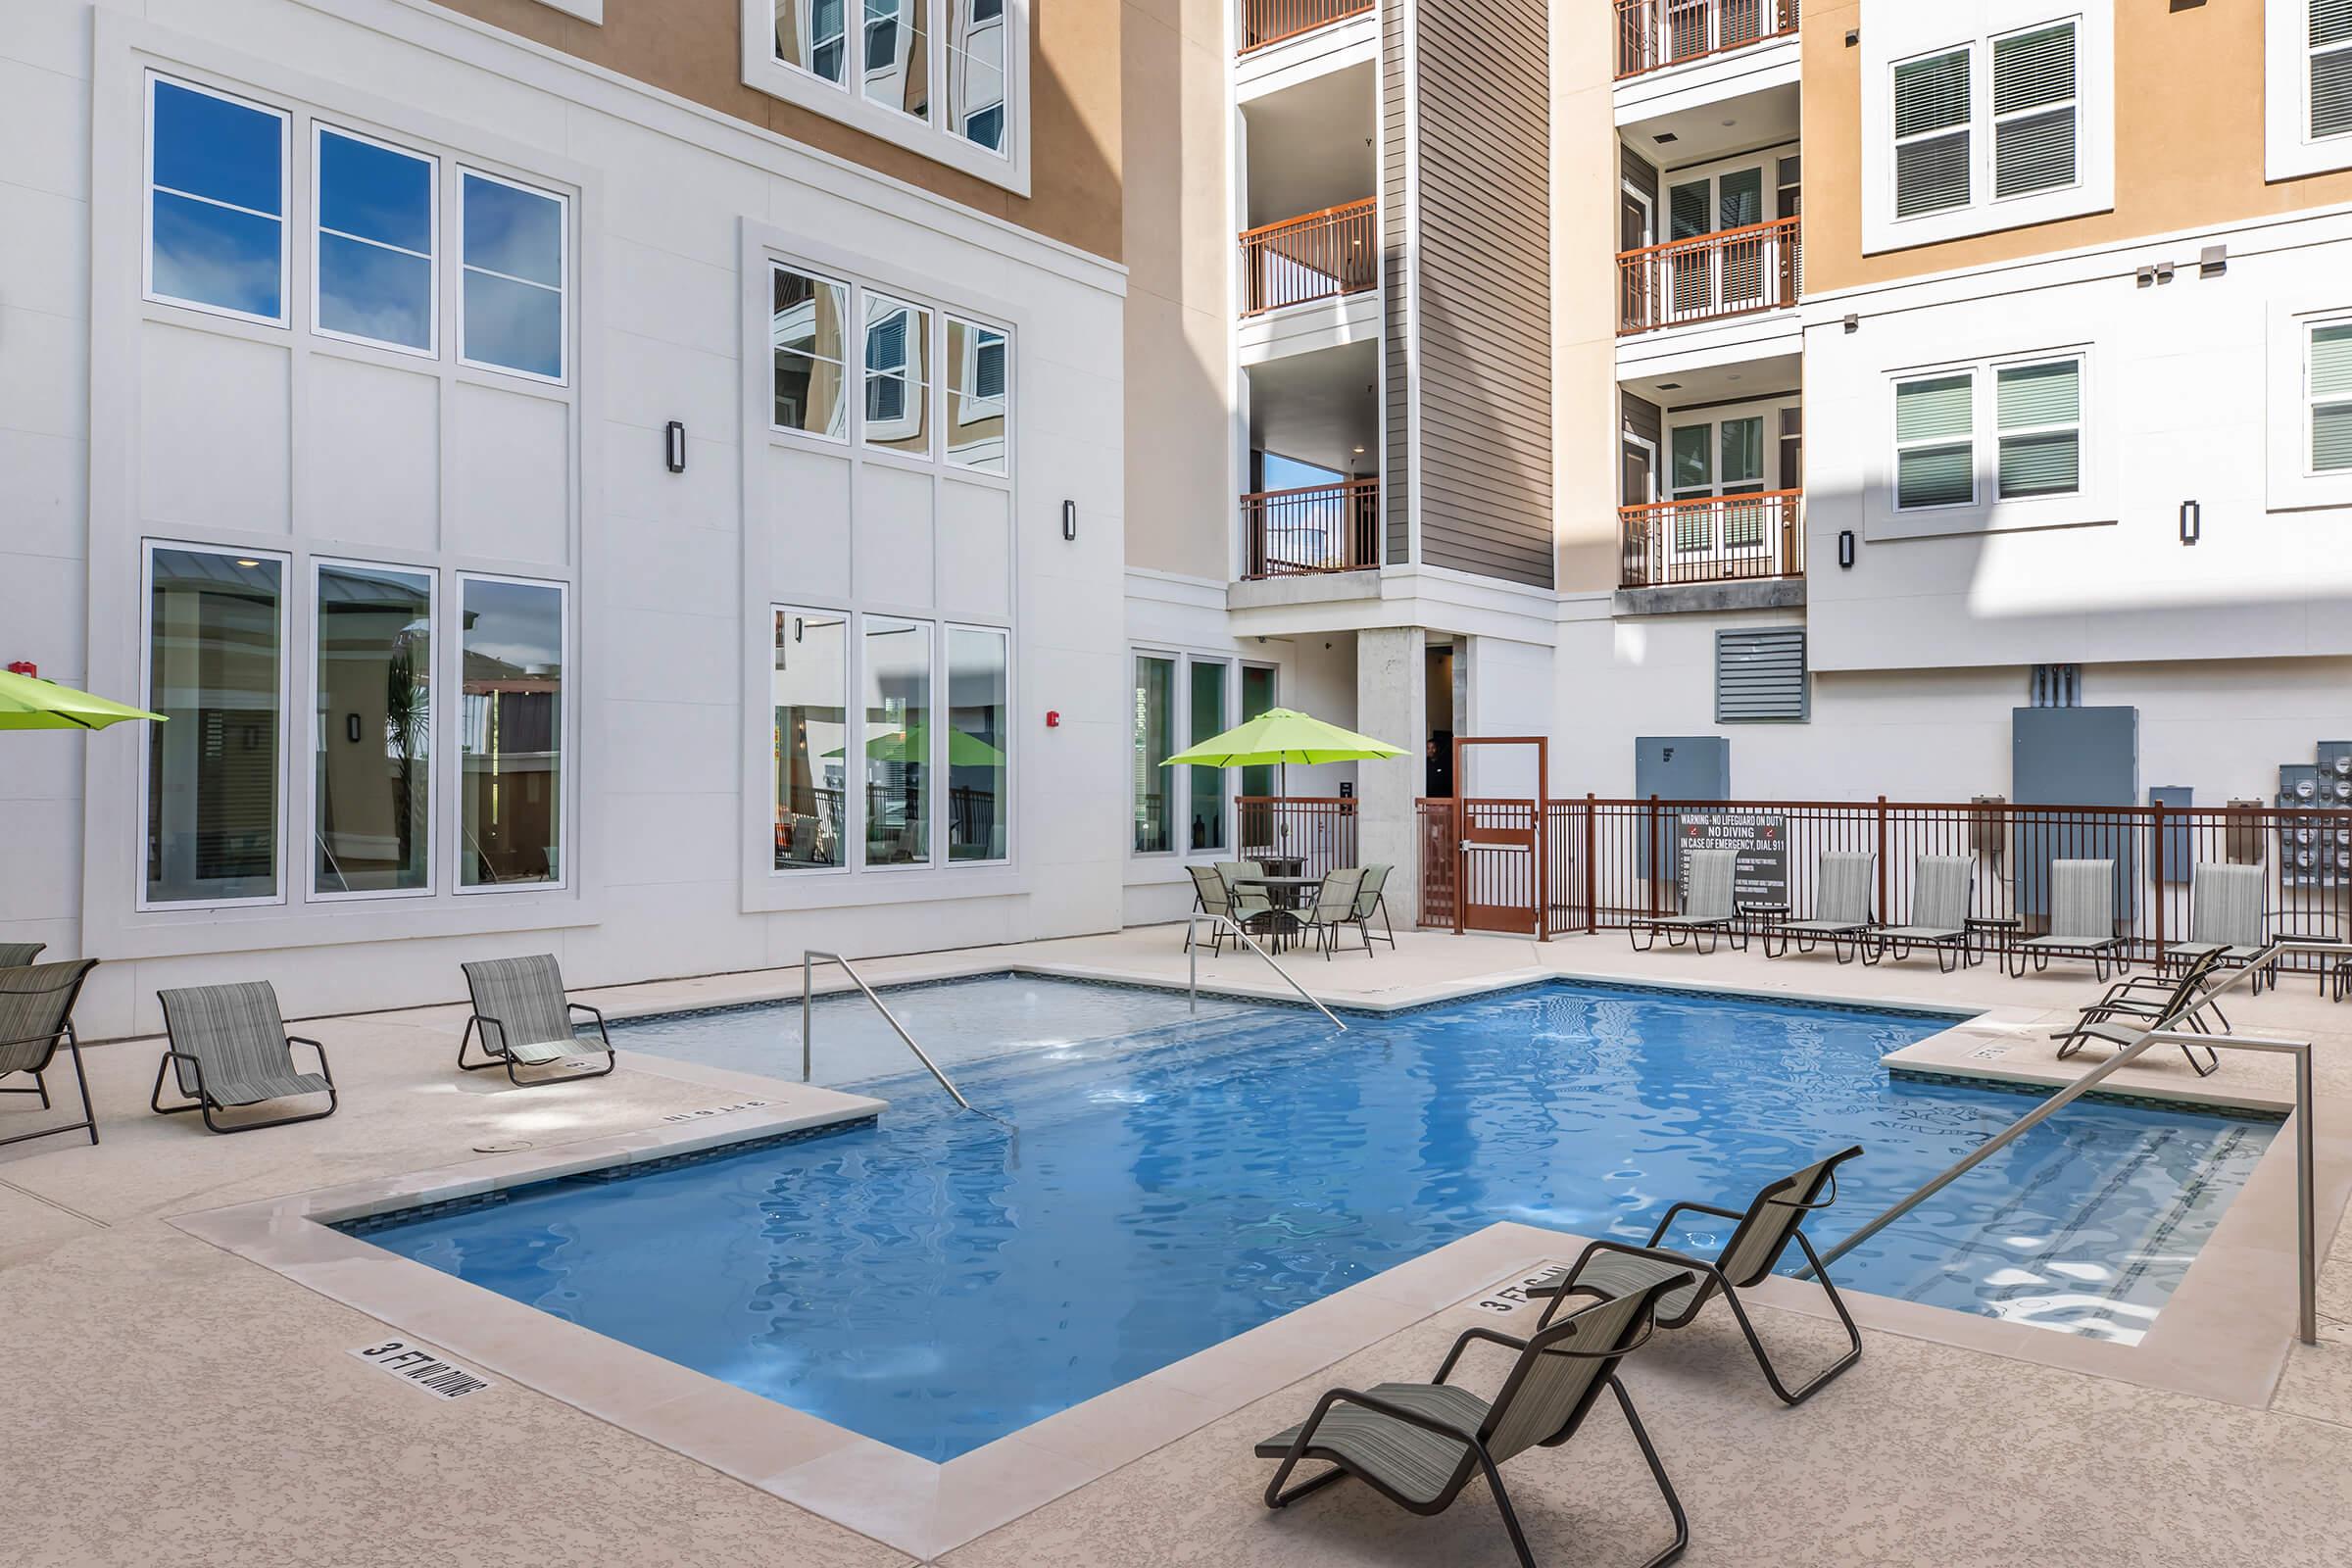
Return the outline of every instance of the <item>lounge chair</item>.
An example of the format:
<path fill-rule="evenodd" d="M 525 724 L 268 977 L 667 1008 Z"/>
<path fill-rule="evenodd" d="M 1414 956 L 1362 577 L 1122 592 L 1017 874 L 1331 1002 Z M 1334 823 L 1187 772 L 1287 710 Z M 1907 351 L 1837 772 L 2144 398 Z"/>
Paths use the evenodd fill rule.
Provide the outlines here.
<path fill-rule="evenodd" d="M 1974 857 L 1921 857 L 1917 859 L 1912 893 L 1911 924 L 1872 929 L 1863 952 L 1864 962 L 1874 964 L 1890 956 L 1898 960 L 1907 957 L 1913 948 L 1932 948 L 1936 952 L 1939 970 L 1952 973 L 1966 953 L 1967 935 L 1966 922 L 1972 903 L 1976 864 Z"/>
<path fill-rule="evenodd" d="M 1797 952 L 1809 954 L 1819 941 L 1829 941 L 1838 963 L 1848 963 L 1872 926 L 1871 908 L 1877 856 L 1869 853 L 1826 852 L 1819 857 L 1813 918 L 1788 921 L 1763 928 L 1763 947 L 1766 957 L 1785 956 L 1793 941 Z M 1777 938 L 1780 952 L 1773 950 Z"/>
<path fill-rule="evenodd" d="M 81 1120 L 0 1139 L 0 1146 L 79 1130 L 87 1132 L 92 1146 L 99 1141 L 76 1039 L 71 1016 L 82 984 L 98 960 L 85 958 L 41 965 L 12 964 L 0 969 L 0 1080 L 21 1072 L 32 1076 L 32 1085 L 0 1085 L 0 1094 L 38 1096 L 42 1110 L 52 1106 L 44 1076 L 62 1043 L 69 1053 L 82 1103 Z M 24 944 L 37 954 L 42 944 Z"/>
<path fill-rule="evenodd" d="M 2166 965 L 2186 965 L 2211 952 L 2226 968 L 2241 968 L 2253 962 L 2268 940 L 2264 907 L 2266 882 L 2263 866 L 2200 861 L 2193 869 L 2189 940 L 2167 945 Z M 2258 992 L 2267 980 L 2276 988 L 2276 965 L 2266 974 L 2256 974 L 2249 984 Z"/>
<path fill-rule="evenodd" d="M 2050 862 L 2049 888 L 2051 912 L 2049 933 L 2021 942 L 2014 951 L 2012 973 L 2022 978 L 2029 956 L 2036 972 L 2044 971 L 2051 957 L 2080 958 L 2092 962 L 2097 980 L 2106 981 L 2110 964 L 2120 970 L 2128 968 L 2123 940 L 2115 934 L 2114 863 L 2113 859 L 2056 859 Z"/>
<path fill-rule="evenodd" d="M 1326 873 L 1317 891 L 1314 902 L 1305 912 L 1303 924 L 1328 961 L 1339 945 L 1340 933 L 1350 924 L 1357 924 L 1354 913 L 1365 873 L 1361 868 L 1342 868 Z M 1364 931 L 1364 950 L 1369 957 L 1373 956 L 1367 927 Z"/>
<path fill-rule="evenodd" d="M 1641 1289 L 1596 1302 L 1524 1340 L 1479 1326 L 1462 1332 L 1430 1383 L 1381 1383 L 1366 1391 L 1336 1387 L 1322 1396 L 1307 1420 L 1255 1445 L 1256 1456 L 1282 1460 L 1264 1494 L 1269 1507 L 1278 1509 L 1351 1475 L 1398 1505 L 1424 1518 L 1446 1512 L 1474 1477 L 1484 1474 L 1522 1568 L 1535 1568 L 1535 1561 L 1500 1475 L 1500 1466 L 1532 1446 L 1559 1446 L 1577 1434 L 1604 1387 L 1614 1396 L 1670 1512 L 1674 1541 L 1642 1566 L 1657 1568 L 1681 1555 L 1688 1545 L 1688 1518 L 1617 1371 L 1618 1363 L 1652 1335 L 1660 1298 L 1692 1283 L 1689 1273 L 1672 1273 Z M 1517 1354 L 1493 1402 L 1446 1381 L 1466 1348 L 1474 1343 L 1493 1343 Z M 1298 1464 L 1311 1459 L 1334 1467 L 1285 1491 L 1284 1486 Z"/>
<path fill-rule="evenodd" d="M 2219 949 L 2195 956 L 2179 976 L 2171 980 L 2137 979 L 2118 981 L 2098 1002 L 2081 1009 L 2078 1021 L 2067 1029 L 2053 1032 L 2051 1038 L 2059 1042 L 2058 1059 L 2069 1059 L 2093 1039 L 2125 1046 L 2165 1019 L 2169 1027 L 2208 1032 L 2201 1014 L 2210 1010 L 2226 1033 L 2230 1025 L 2216 1003 L 2203 999 L 2206 984 L 2223 957 Z M 2211 1047 L 2203 1048 L 2206 1059 L 2200 1063 L 2194 1047 L 2182 1042 L 2183 1054 L 2201 1078 L 2218 1070 L 2218 1055 Z"/>
<path fill-rule="evenodd" d="M 336 1110 L 338 1099 L 322 1045 L 315 1040 L 287 1034 L 272 988 L 265 981 L 158 991 L 169 1038 L 151 1099 L 151 1108 L 166 1115 L 200 1109 L 206 1127 L 217 1133 L 233 1133 L 320 1119 Z M 327 1097 L 326 1108 L 226 1125 L 216 1120 L 215 1111 L 320 1095 Z M 318 1073 L 297 1072 L 291 1047 L 305 1044 L 317 1054 Z M 176 1070 L 177 1089 L 190 1102 L 167 1107 L 160 1102 L 166 1077 Z"/>
<path fill-rule="evenodd" d="M 45 950 L 46 944 L 38 942 L 0 943 L 0 968 L 13 968 L 32 965 L 40 953 Z"/>
<path fill-rule="evenodd" d="M 1364 875 L 1350 922 L 1362 927 L 1368 948 L 1373 939 L 1369 930 L 1369 920 L 1377 912 L 1384 924 L 1384 940 L 1394 949 L 1396 945 L 1389 913 L 1385 902 L 1385 885 L 1394 867 L 1384 864 L 1373 864 L 1363 867 Z"/>
<path fill-rule="evenodd" d="M 1717 1291 L 1726 1298 L 1773 1393 L 1789 1406 L 1803 1401 L 1857 1361 L 1863 1348 L 1857 1328 L 1800 1226 L 1805 1216 L 1836 1202 L 1838 1166 L 1863 1153 L 1856 1145 L 1762 1188 L 1743 1212 L 1690 1201 L 1676 1202 L 1661 1218 L 1644 1248 L 1603 1239 L 1590 1244 L 1573 1265 L 1527 1289 L 1530 1298 L 1556 1297 L 1545 1311 L 1544 1325 L 1569 1296 L 1592 1294 L 1613 1298 L 1672 1277 L 1688 1282 L 1658 1302 L 1658 1326 L 1674 1330 L 1691 1323 Z M 1850 1348 L 1841 1358 L 1792 1391 L 1783 1384 L 1739 1296 L 1769 1277 L 1791 1241 L 1797 1245 L 1848 1336 Z M 1687 1210 L 1738 1222 L 1729 1239 L 1712 1260 L 1663 1250 L 1659 1245 L 1677 1216 Z"/>
<path fill-rule="evenodd" d="M 616 1063 L 602 1012 L 589 1004 L 568 1002 L 555 956 L 541 955 L 463 963 L 474 1010 L 460 1041 L 459 1065 L 469 1072 L 503 1064 L 512 1083 L 523 1085 L 516 1066 L 545 1066 L 582 1055 L 582 1047 L 603 1052 L 605 1066 L 535 1078 L 530 1083 L 558 1082 L 608 1075 Z M 574 1014 L 585 1013 L 599 1031 L 596 1043 L 580 1039 Z M 467 1062 L 466 1048 L 478 1028 L 485 1060 Z"/>
<path fill-rule="evenodd" d="M 1745 947 L 1738 933 L 1735 898 L 1737 851 L 1728 849 L 1694 849 L 1684 852 L 1686 878 L 1682 910 L 1678 915 L 1638 915 L 1629 926 L 1629 938 L 1636 952 L 1648 952 L 1663 933 L 1670 949 L 1679 948 L 1687 938 L 1696 950 L 1702 935 L 1706 938 L 1705 953 L 1712 954 L 1724 935 L 1731 934 L 1737 947 Z M 1644 931 L 1650 936 L 1647 945 L 1640 940 Z"/>

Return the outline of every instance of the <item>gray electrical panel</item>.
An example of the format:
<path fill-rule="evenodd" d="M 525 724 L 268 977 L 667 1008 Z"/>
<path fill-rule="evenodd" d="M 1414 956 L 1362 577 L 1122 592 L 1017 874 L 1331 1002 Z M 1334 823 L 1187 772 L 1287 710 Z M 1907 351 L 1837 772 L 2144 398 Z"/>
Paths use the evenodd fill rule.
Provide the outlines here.
<path fill-rule="evenodd" d="M 1636 739 L 1636 798 L 1677 801 L 1719 801 L 1731 799 L 1730 739 L 1718 736 L 1643 737 Z M 1661 811 L 1657 834 L 1663 863 L 1658 874 L 1665 878 L 1678 877 L 1679 869 L 1674 848 L 1679 813 Z M 1641 832 L 1637 842 L 1638 876 L 1650 877 L 1648 832 Z"/>
<path fill-rule="evenodd" d="M 2021 808 L 2059 804 L 2085 807 L 2134 807 L 2140 802 L 2136 709 L 2126 707 L 2013 709 L 2013 799 Z M 2031 917 L 2049 913 L 2049 865 L 2056 858 L 2114 860 L 2118 918 L 2129 918 L 2134 908 L 2133 835 L 2129 817 L 2090 810 L 2063 812 L 2028 811 L 2016 817 L 2014 867 L 2017 911 Z"/>

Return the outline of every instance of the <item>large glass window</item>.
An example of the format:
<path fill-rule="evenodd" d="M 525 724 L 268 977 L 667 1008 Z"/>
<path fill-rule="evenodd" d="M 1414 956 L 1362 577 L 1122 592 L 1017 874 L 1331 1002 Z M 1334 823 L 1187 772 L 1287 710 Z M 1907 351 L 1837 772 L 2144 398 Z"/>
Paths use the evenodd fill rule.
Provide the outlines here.
<path fill-rule="evenodd" d="M 930 697 L 932 666 L 932 628 L 929 623 L 871 616 L 863 618 L 862 733 L 866 856 L 868 865 L 928 863 L 930 859 Z"/>
<path fill-rule="evenodd" d="M 323 332 L 429 354 L 435 350 L 435 161 L 322 126 L 317 134 L 317 207 L 316 220 L 317 327 Z"/>
<path fill-rule="evenodd" d="M 377 566 L 321 564 L 317 572 L 314 629 L 316 652 L 313 892 L 323 895 L 418 892 L 429 888 L 432 576 L 429 572 Z"/>
<path fill-rule="evenodd" d="M 1967 505 L 1975 501 L 1973 372 L 1964 371 L 1904 380 L 1895 385 L 1895 504 L 1899 510 Z"/>
<path fill-rule="evenodd" d="M 996 474 L 1007 472 L 1006 436 L 1008 425 L 1008 338 L 1004 331 L 951 317 L 947 318 L 947 375 L 946 457 L 951 465 Z"/>
<path fill-rule="evenodd" d="M 847 344 L 844 331 L 848 290 L 845 284 L 779 267 L 773 272 L 771 322 L 773 362 L 773 420 L 776 427 L 838 439 L 846 435 L 847 407 L 845 393 Z"/>
<path fill-rule="evenodd" d="M 771 681 L 776 802 L 773 864 L 779 869 L 844 864 L 844 788 L 848 767 L 847 693 L 850 649 L 848 615 L 836 611 L 782 609 L 775 612 L 773 671 Z"/>
<path fill-rule="evenodd" d="M 2352 469 L 2352 322 L 2332 322 L 2309 327 L 2306 394 L 2309 408 L 2310 463 L 2313 473 L 2334 473 Z"/>
<path fill-rule="evenodd" d="M 1276 669 L 1262 665 L 1244 665 L 1241 678 L 1240 719 L 1243 723 L 1261 715 L 1276 706 Z M 1246 857 L 1251 846 L 1270 844 L 1273 840 L 1271 814 L 1265 808 L 1243 808 L 1240 812 L 1239 844 Z M 1278 778 L 1275 766 L 1261 763 L 1240 769 L 1240 794 L 1246 798 L 1264 798 L 1274 796 Z"/>
<path fill-rule="evenodd" d="M 459 849 L 461 882 L 466 887 L 542 884 L 563 880 L 562 797 L 564 753 L 564 588 L 556 584 L 468 577 L 462 579 L 462 839 Z"/>
<path fill-rule="evenodd" d="M 284 318 L 287 115 L 162 77 L 151 77 L 148 293 L 156 299 L 213 309 L 278 324 Z"/>
<path fill-rule="evenodd" d="M 469 363 L 558 381 L 564 376 L 566 256 L 565 199 L 467 169 L 463 175 L 464 314 L 461 356 Z"/>
<path fill-rule="evenodd" d="M 950 779 L 950 859 L 956 861 L 1002 860 L 1006 856 L 1008 708 L 1008 638 L 1002 630 L 951 626 L 947 635 L 949 724 L 946 760 Z"/>
<path fill-rule="evenodd" d="M 864 438 L 867 444 L 921 456 L 929 454 L 928 390 L 929 310 L 868 292 L 864 308 Z"/>
<path fill-rule="evenodd" d="M 158 546 L 149 555 L 147 705 L 168 721 L 147 727 L 145 899 L 148 903 L 214 903 L 276 898 L 278 891 L 283 563 L 272 558 Z"/>
<path fill-rule="evenodd" d="M 1002 0 L 950 0 L 950 35 L 947 61 L 950 128 L 965 139 L 998 154 L 1006 153 L 1008 132 L 1005 60 L 1005 28 Z"/>
<path fill-rule="evenodd" d="M 1133 699 L 1133 736 L 1132 780 L 1135 824 L 1134 847 L 1136 853 L 1161 853 L 1173 849 L 1174 800 L 1170 770 L 1161 765 L 1175 751 L 1175 660 L 1146 655 L 1136 658 Z"/>
<path fill-rule="evenodd" d="M 1226 847 L 1225 814 L 1227 773 L 1222 767 L 1193 766 L 1186 768 L 1189 778 L 1189 847 L 1195 851 L 1220 851 Z M 1190 662 L 1190 743 L 1195 745 L 1211 739 L 1228 727 L 1225 718 L 1227 665 L 1196 659 Z"/>
<path fill-rule="evenodd" d="M 855 0 L 774 0 L 774 39 L 776 59 L 837 84 L 845 81 L 847 13 Z"/>
<path fill-rule="evenodd" d="M 925 15 L 930 0 L 862 0 L 862 55 L 861 89 L 866 99 L 919 120 L 929 120 L 929 74 Z"/>

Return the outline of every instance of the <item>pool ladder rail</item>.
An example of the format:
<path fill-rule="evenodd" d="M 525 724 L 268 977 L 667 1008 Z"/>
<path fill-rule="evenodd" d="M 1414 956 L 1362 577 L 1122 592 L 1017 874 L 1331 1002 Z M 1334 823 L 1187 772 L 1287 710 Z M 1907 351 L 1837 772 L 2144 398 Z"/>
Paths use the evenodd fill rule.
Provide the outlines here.
<path fill-rule="evenodd" d="M 2306 1346 L 2318 1344 L 2314 1086 L 2311 1043 L 2261 1036 L 2202 1033 L 2176 1027 L 2231 989 L 2272 968 L 2283 953 L 2336 955 L 2340 961 L 2352 961 L 2352 944 L 2283 937 L 2270 943 L 2219 984 L 2188 999 L 2171 1012 L 2150 1020 L 2146 1030 L 2025 1115 L 1827 1250 L 1817 1266 L 1825 1268 L 2155 1046 L 2177 1045 L 2286 1054 L 2293 1058 L 2295 1093 L 2294 1129 L 2297 1168 L 2298 1337 Z M 1816 1269 L 1808 1266 L 1798 1277 L 1809 1277 Z"/>
<path fill-rule="evenodd" d="M 804 1084 L 812 1081 L 812 1038 L 813 967 L 818 960 L 836 964 L 959 1107 L 1013 1129 L 1013 1124 L 1004 1118 L 972 1104 L 917 1042 L 870 985 L 856 971 L 849 959 L 836 953 L 805 950 L 802 1022 L 803 1050 L 802 1074 Z"/>
<path fill-rule="evenodd" d="M 1198 933 L 1200 922 L 1206 921 L 1230 931 L 1242 946 L 1254 954 L 1300 998 L 1324 1015 L 1337 1030 L 1345 1032 L 1348 1026 L 1331 1009 L 1305 990 L 1303 986 L 1249 936 L 1240 924 L 1227 916 L 1197 910 L 1189 916 L 1187 948 L 1189 966 L 1190 1010 L 1197 1013 L 1199 995 L 1198 970 Z"/>

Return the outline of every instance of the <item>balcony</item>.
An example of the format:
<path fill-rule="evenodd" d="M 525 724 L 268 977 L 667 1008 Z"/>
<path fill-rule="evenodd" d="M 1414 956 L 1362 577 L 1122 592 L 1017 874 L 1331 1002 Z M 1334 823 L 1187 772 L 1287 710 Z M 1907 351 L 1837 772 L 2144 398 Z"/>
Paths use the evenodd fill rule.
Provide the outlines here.
<path fill-rule="evenodd" d="M 1621 507 L 1621 588 L 1634 589 L 1801 578 L 1804 572 L 1801 490 L 1786 490 Z"/>
<path fill-rule="evenodd" d="M 1619 256 L 1620 336 L 1788 308 L 1796 304 L 1801 284 L 1800 219 L 1791 217 L 1622 252 Z"/>
<path fill-rule="evenodd" d="M 1340 572 L 1377 567 L 1380 564 L 1379 481 L 1373 477 L 1326 484 L 1246 494 L 1240 498 L 1247 552 L 1245 575 L 1248 580 Z"/>
<path fill-rule="evenodd" d="M 1616 78 L 1622 80 L 1737 50 L 1771 39 L 1793 35 L 1799 24 L 1799 0 L 1615 0 L 1617 34 Z"/>
<path fill-rule="evenodd" d="M 1245 231 L 1240 236 L 1242 263 L 1242 315 L 1248 318 L 1286 307 L 1371 290 L 1378 283 L 1377 200 L 1367 199 L 1344 204 Z"/>
<path fill-rule="evenodd" d="M 1264 48 L 1376 9 L 1375 0 L 1242 0 L 1239 53 L 1245 56 Z M 1793 9 L 1794 0 L 1785 0 Z"/>

